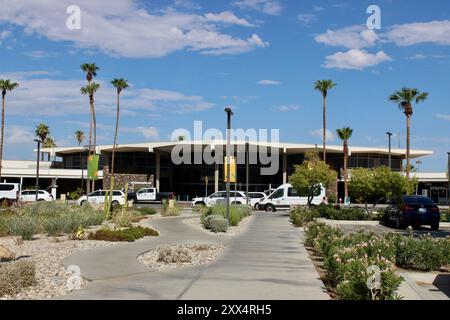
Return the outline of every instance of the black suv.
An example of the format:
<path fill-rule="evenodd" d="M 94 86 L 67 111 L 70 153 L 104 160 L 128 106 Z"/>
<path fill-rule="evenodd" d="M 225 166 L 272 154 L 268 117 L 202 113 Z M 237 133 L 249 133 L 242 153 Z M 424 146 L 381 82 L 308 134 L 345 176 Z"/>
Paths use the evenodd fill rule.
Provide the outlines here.
<path fill-rule="evenodd" d="M 429 197 L 414 195 L 412 196 L 405 196 L 392 200 L 390 205 L 385 210 L 384 222 L 388 225 L 393 223 L 396 228 L 399 229 L 411 225 L 411 226 L 430 225 L 432 230 L 439 230 L 440 212 L 438 207 Z"/>

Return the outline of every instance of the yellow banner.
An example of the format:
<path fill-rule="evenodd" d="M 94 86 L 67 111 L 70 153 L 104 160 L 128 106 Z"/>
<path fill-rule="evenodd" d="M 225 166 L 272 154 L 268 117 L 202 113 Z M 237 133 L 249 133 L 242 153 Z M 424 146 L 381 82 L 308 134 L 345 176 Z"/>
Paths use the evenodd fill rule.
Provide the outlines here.
<path fill-rule="evenodd" d="M 230 157 L 230 183 L 235 183 L 237 180 L 237 176 L 236 159 L 235 157 Z M 227 182 L 227 167 L 228 169 L 227 161 L 227 157 L 225 157 L 224 164 L 224 182 Z"/>

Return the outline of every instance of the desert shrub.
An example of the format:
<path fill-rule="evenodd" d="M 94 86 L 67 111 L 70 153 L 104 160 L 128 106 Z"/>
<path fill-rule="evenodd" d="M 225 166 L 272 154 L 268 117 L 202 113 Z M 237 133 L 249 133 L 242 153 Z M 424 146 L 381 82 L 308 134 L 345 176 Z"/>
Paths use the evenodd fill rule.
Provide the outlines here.
<path fill-rule="evenodd" d="M 315 210 L 313 210 L 306 206 L 296 206 L 290 210 L 290 219 L 294 226 L 298 227 L 302 227 L 313 220 L 314 218 L 318 217 L 318 212 Z"/>
<path fill-rule="evenodd" d="M 130 227 L 132 226 L 133 212 L 129 211 L 125 211 L 124 213 L 123 211 L 121 212 L 115 213 L 112 219 L 112 221 L 117 227 L 121 228 Z"/>
<path fill-rule="evenodd" d="M 306 243 L 313 246 L 323 257 L 325 267 L 327 271 L 327 279 L 331 285 L 335 288 L 341 299 L 362 300 L 387 300 L 399 298 L 396 293 L 402 280 L 395 272 L 396 251 L 395 247 L 390 239 L 378 236 L 371 232 L 361 231 L 345 234 L 339 229 L 328 226 L 324 224 L 314 223 L 309 223 L 306 229 Z M 381 271 L 381 284 L 380 288 L 370 289 L 367 282 L 372 274 L 367 267 L 376 265 Z"/>
<path fill-rule="evenodd" d="M 165 199 L 162 201 L 162 205 L 161 216 L 165 217 L 172 216 L 179 216 L 180 214 L 181 209 L 177 204 L 175 200 L 173 200 L 174 204 L 172 208 L 169 207 L 169 201 Z"/>
<path fill-rule="evenodd" d="M 81 206 L 76 206 L 60 202 L 38 202 L 33 204 L 23 205 L 15 209 L 19 210 L 14 214 L 3 219 L 1 223 L 3 228 L 7 231 L 8 234 L 22 236 L 24 240 L 31 240 L 34 235 L 38 233 L 43 232 L 51 236 L 56 236 L 65 233 L 74 233 L 80 226 L 87 227 L 94 225 L 100 225 L 105 219 L 102 212 L 95 210 L 88 204 Z"/>
<path fill-rule="evenodd" d="M 157 213 L 157 210 L 153 208 L 147 207 L 137 207 L 139 208 L 134 208 L 142 215 L 153 215 Z"/>
<path fill-rule="evenodd" d="M 203 224 L 206 229 L 211 229 L 211 222 L 213 219 L 217 219 L 222 218 L 222 219 L 224 218 L 220 215 L 216 215 L 212 214 L 205 217 L 203 221 Z"/>
<path fill-rule="evenodd" d="M 321 204 L 313 209 L 317 212 L 316 216 L 320 217 L 335 220 L 366 220 L 369 218 L 367 213 L 364 209 L 352 207 L 344 208 L 338 205 L 327 205 Z"/>
<path fill-rule="evenodd" d="M 132 242 L 143 237 L 148 236 L 159 236 L 159 233 L 155 230 L 150 228 L 146 228 L 139 226 L 135 227 L 131 227 L 126 229 L 120 230 L 101 229 L 88 235 L 88 240 L 96 240 L 117 242 L 118 241 L 128 242 Z"/>
<path fill-rule="evenodd" d="M 434 239 L 430 236 L 425 236 L 418 239 L 410 237 L 403 237 L 399 235 L 391 236 L 396 249 L 396 262 L 401 268 L 425 271 L 438 270 L 445 265 L 450 264 L 450 238 L 438 239 Z"/>
<path fill-rule="evenodd" d="M 22 215 L 20 216 L 13 216 L 8 219 L 6 223 L 8 231 L 8 234 L 17 236 L 21 236 L 25 240 L 31 240 L 35 234 L 37 234 L 41 231 L 41 227 L 39 221 L 34 217 L 27 215 Z"/>
<path fill-rule="evenodd" d="M 59 218 L 51 218 L 43 219 L 42 223 L 43 231 L 49 235 L 50 236 L 56 236 L 61 235 L 64 231 L 66 227 L 66 222 L 64 218 L 63 218 L 57 217 Z"/>
<path fill-rule="evenodd" d="M 226 232 L 228 228 L 228 221 L 224 218 L 220 216 L 213 216 L 215 215 L 209 217 L 214 217 L 210 220 L 209 225 L 210 223 L 210 230 L 215 233 L 224 232 Z"/>
<path fill-rule="evenodd" d="M 163 247 L 158 248 L 158 257 L 157 261 L 166 263 L 168 264 L 173 263 L 177 263 L 190 262 L 192 259 L 192 255 L 189 249 L 179 246 L 175 248 L 167 246 Z"/>
<path fill-rule="evenodd" d="M 244 217 L 251 215 L 252 210 L 250 206 L 243 205 L 231 204 L 230 207 L 230 226 L 237 226 Z M 207 208 L 202 211 L 200 219 L 205 228 L 210 229 L 205 225 L 207 217 L 213 215 L 220 216 L 226 219 L 226 204 L 217 204 L 212 207 Z"/>
<path fill-rule="evenodd" d="M 25 288 L 26 288 L 37 284 L 36 277 L 35 266 L 32 262 L 28 261 L 19 261 L 3 265 L 0 265 L 0 297 L 7 296 L 12 296 L 17 294 Z"/>

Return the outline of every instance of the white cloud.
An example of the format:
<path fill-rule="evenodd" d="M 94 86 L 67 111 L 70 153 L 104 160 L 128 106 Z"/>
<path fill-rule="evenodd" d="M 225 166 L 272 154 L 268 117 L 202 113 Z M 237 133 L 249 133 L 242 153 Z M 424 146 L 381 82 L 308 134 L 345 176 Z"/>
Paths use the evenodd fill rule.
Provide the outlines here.
<path fill-rule="evenodd" d="M 35 138 L 34 134 L 30 129 L 29 127 L 14 125 L 8 125 L 5 129 L 5 142 L 8 144 L 28 144 L 33 143 L 33 139 Z"/>
<path fill-rule="evenodd" d="M 71 30 L 66 27 L 66 8 L 74 2 L 70 0 L 31 2 L 27 0 L 3 0 L 0 15 L 0 21 L 23 27 L 27 34 L 36 34 L 47 38 L 52 41 L 68 41 L 78 48 L 90 50 L 95 49 L 114 56 L 134 58 L 153 58 L 162 57 L 174 52 L 182 50 L 196 51 L 206 54 L 231 54 L 244 53 L 268 45 L 257 34 L 245 39 L 221 32 L 219 26 L 224 23 L 223 19 L 215 22 L 208 20 L 205 16 L 192 13 L 181 13 L 174 10 L 170 10 L 157 14 L 152 14 L 139 6 L 136 0 L 118 1 L 113 2 L 105 0 L 92 1 L 88 0 L 78 0 L 76 4 L 81 8 L 81 30 Z"/>
<path fill-rule="evenodd" d="M 438 119 L 449 121 L 450 121 L 450 115 L 446 114 L 434 114 L 434 117 Z"/>
<path fill-rule="evenodd" d="M 272 107 L 272 111 L 283 112 L 283 113 L 288 112 L 295 111 L 299 110 L 299 106 L 297 105 L 280 105 L 282 106 L 277 106 L 273 108 Z"/>
<path fill-rule="evenodd" d="M 297 17 L 298 20 L 306 25 L 308 25 L 312 23 L 313 22 L 317 21 L 317 16 L 314 14 L 298 14 Z"/>
<path fill-rule="evenodd" d="M 12 36 L 12 35 L 11 31 L 7 30 L 4 30 L 0 32 L 0 43 L 1 45 L 2 41 Z"/>
<path fill-rule="evenodd" d="M 419 60 L 427 58 L 428 57 L 422 54 L 417 54 L 413 56 L 406 58 L 409 60 Z"/>
<path fill-rule="evenodd" d="M 314 137 L 322 139 L 323 135 L 323 128 L 318 129 L 309 131 L 309 135 L 313 136 Z M 328 129 L 326 129 L 326 140 L 327 142 L 331 142 L 335 140 L 335 136 L 333 132 Z"/>
<path fill-rule="evenodd" d="M 314 6 L 313 8 L 314 12 L 315 10 L 316 12 L 325 10 L 324 7 L 318 6 Z"/>
<path fill-rule="evenodd" d="M 236 1 L 232 2 L 232 5 L 238 7 L 242 9 L 250 9 L 262 12 L 266 14 L 273 15 L 280 15 L 283 9 L 280 2 L 275 0 L 238 0 L 240 1 Z"/>
<path fill-rule="evenodd" d="M 0 78 L 9 78 L 20 83 L 19 87 L 7 95 L 7 113 L 15 115 L 32 115 L 63 116 L 71 114 L 85 114 L 89 112 L 88 105 L 88 98 L 80 94 L 80 88 L 86 85 L 85 80 L 59 80 L 49 78 L 50 72 L 42 71 L 30 71 L 24 72 L 0 74 Z M 131 115 L 135 114 L 142 115 L 142 111 L 162 112 L 176 114 L 200 111 L 211 108 L 215 105 L 206 101 L 201 96 L 187 95 L 176 91 L 147 88 L 136 88 L 132 86 L 122 94 L 122 110 L 124 115 Z M 95 103 L 96 111 L 101 114 L 114 114 L 116 90 L 106 81 L 96 80 L 101 86 L 95 97 Z"/>
<path fill-rule="evenodd" d="M 282 83 L 279 81 L 267 79 L 263 80 L 261 80 L 257 82 L 258 84 L 263 85 L 279 85 Z"/>
<path fill-rule="evenodd" d="M 316 36 L 315 39 L 316 42 L 325 44 L 331 46 L 339 47 L 343 47 L 349 49 L 358 49 L 370 47 L 374 46 L 380 38 L 374 31 L 370 30 L 365 26 L 359 25 L 355 25 L 347 27 L 335 30 L 335 31 L 329 29 L 324 33 Z"/>
<path fill-rule="evenodd" d="M 393 26 L 386 34 L 387 39 L 393 42 L 399 46 L 408 46 L 423 43 L 433 43 L 441 45 L 450 45 L 450 20 L 443 20 L 441 21 L 435 21 L 420 23 L 413 23 Z"/>
<path fill-rule="evenodd" d="M 392 59 L 385 53 L 382 50 L 375 54 L 368 53 L 367 51 L 363 50 L 354 49 L 344 52 L 338 52 L 332 55 L 327 56 L 325 61 L 323 67 L 327 68 L 348 69 L 352 69 L 361 70 L 365 68 L 374 66 L 386 61 L 391 61 Z"/>
<path fill-rule="evenodd" d="M 248 27 L 254 27 L 254 25 L 248 22 L 246 19 L 238 18 L 233 12 L 229 11 L 225 11 L 218 14 L 209 13 L 205 14 L 205 18 L 209 21 L 214 22 L 222 22 L 222 23 L 238 25 Z"/>
<path fill-rule="evenodd" d="M 146 139 L 155 140 L 159 138 L 159 131 L 154 127 L 138 127 L 136 128 L 135 128 L 137 133 L 138 132 L 141 133 Z"/>
<path fill-rule="evenodd" d="M 257 47 L 262 48 L 266 47 L 270 44 L 268 42 L 264 42 L 258 35 L 254 34 L 246 40 L 240 40 L 243 42 L 238 46 L 234 43 L 230 45 L 223 44 L 220 48 L 214 49 L 210 49 L 206 48 L 202 52 L 202 54 L 209 55 L 237 54 L 247 52 Z"/>
<path fill-rule="evenodd" d="M 24 54 L 34 59 L 40 59 L 49 57 L 50 55 L 49 53 L 41 50 L 36 50 L 29 52 L 28 52 Z"/>

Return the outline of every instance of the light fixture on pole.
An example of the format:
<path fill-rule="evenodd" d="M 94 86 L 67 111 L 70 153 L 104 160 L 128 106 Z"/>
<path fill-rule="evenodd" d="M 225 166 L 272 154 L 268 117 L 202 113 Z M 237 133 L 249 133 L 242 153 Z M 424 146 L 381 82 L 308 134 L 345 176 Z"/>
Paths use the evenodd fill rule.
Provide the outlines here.
<path fill-rule="evenodd" d="M 35 197 L 35 201 L 38 201 L 39 189 L 39 172 L 40 154 L 40 147 L 41 143 L 43 143 L 42 141 L 38 139 L 34 139 L 35 143 L 36 141 L 38 145 L 37 151 L 37 155 L 36 172 L 36 180 L 35 193 L 36 191 Z"/>
<path fill-rule="evenodd" d="M 233 113 L 230 107 L 228 107 L 224 110 L 227 114 L 227 139 L 226 156 L 227 160 L 226 161 L 227 170 L 226 185 L 226 217 L 229 224 L 230 222 L 230 183 L 231 177 L 230 172 L 231 166 L 230 168 L 231 158 L 231 149 L 230 145 L 231 133 L 231 117 Z"/>
<path fill-rule="evenodd" d="M 388 132 L 385 133 L 388 135 L 388 140 L 389 156 L 389 168 L 392 169 L 392 165 L 391 148 L 391 138 L 393 134 L 394 133 Z"/>

